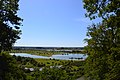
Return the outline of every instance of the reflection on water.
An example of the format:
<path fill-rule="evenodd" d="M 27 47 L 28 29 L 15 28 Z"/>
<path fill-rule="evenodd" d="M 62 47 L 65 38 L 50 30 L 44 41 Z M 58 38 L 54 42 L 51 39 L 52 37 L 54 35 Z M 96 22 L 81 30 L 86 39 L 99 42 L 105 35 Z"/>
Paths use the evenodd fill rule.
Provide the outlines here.
<path fill-rule="evenodd" d="M 33 55 L 25 53 L 10 53 L 10 55 L 14 55 L 24 57 L 36 58 L 49 59 L 54 59 L 67 60 L 85 60 L 87 57 L 87 55 L 83 54 L 79 54 L 69 53 L 59 54 L 53 55 L 50 57 L 43 56 Z"/>

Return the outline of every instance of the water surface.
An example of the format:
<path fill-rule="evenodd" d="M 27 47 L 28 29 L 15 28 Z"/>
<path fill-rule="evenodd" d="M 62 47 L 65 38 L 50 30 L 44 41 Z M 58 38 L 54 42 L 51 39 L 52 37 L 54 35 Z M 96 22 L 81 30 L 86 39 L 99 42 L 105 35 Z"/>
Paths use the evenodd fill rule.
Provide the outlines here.
<path fill-rule="evenodd" d="M 59 54 L 53 55 L 49 57 L 45 56 L 41 56 L 35 55 L 24 53 L 10 53 L 10 55 L 12 55 L 24 57 L 36 58 L 49 59 L 53 59 L 66 60 L 85 60 L 87 57 L 87 55 L 83 54 L 79 54 L 69 53 Z"/>

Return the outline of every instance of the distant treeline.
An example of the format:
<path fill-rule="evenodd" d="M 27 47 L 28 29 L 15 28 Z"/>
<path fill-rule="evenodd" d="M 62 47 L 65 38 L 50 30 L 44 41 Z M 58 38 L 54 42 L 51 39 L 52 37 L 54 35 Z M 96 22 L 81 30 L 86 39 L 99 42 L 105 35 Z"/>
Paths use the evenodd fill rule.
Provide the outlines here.
<path fill-rule="evenodd" d="M 21 50 L 22 49 L 26 49 L 39 50 L 83 50 L 85 48 L 83 47 L 24 47 L 20 46 L 22 47 L 18 46 L 14 46 L 13 49 Z"/>

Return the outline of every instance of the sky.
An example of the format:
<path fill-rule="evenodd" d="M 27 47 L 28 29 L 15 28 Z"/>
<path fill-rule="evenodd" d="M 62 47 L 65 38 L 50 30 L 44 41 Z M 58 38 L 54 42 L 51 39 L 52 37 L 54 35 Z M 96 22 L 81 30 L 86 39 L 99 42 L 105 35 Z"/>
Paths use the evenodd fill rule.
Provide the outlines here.
<path fill-rule="evenodd" d="M 85 18 L 86 9 L 83 9 L 83 4 L 82 0 L 20 0 L 19 5 L 20 11 L 19 9 L 18 14 L 23 20 L 21 28 L 22 32 L 21 39 L 16 41 L 15 46 L 28 46 L 47 47 L 82 47 L 86 45 L 84 41 L 85 38 L 87 38 L 86 35 L 88 25 L 90 25 L 94 22 L 92 21 L 90 21 L 89 18 Z"/>

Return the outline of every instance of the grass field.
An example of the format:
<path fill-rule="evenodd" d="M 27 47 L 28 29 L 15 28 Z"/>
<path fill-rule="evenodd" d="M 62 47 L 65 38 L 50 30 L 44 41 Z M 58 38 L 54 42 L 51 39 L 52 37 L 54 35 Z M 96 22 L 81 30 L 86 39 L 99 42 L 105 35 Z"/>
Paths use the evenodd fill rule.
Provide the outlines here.
<path fill-rule="evenodd" d="M 58 52 L 52 51 L 40 50 L 11 50 L 10 53 L 26 53 L 36 55 L 44 56 L 48 56 L 48 57 L 53 55 L 54 54 L 62 54 L 64 52 Z"/>

